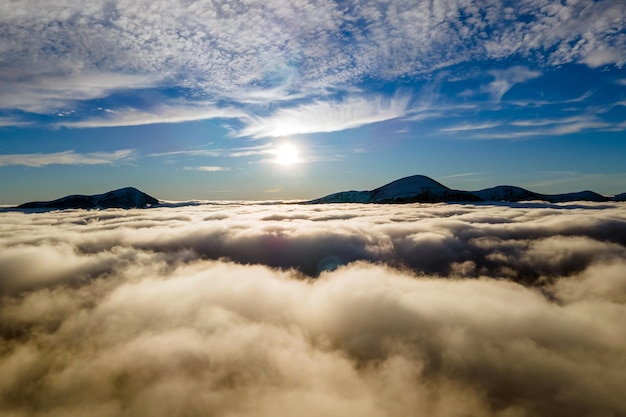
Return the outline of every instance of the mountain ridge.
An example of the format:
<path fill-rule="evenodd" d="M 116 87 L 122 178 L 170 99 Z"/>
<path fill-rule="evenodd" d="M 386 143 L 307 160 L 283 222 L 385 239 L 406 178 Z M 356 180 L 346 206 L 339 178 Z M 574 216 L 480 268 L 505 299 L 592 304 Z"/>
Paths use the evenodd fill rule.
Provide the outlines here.
<path fill-rule="evenodd" d="M 153 205 L 159 204 L 159 200 L 133 187 L 127 187 L 100 194 L 90 195 L 82 195 L 78 194 L 65 196 L 55 200 L 28 202 L 17 206 L 18 209 L 86 209 L 109 208 L 121 208 L 125 209 L 136 208 L 146 208 Z"/>
<path fill-rule="evenodd" d="M 618 194 L 612 198 L 604 196 L 589 190 L 558 194 L 544 194 L 531 191 L 518 186 L 502 185 L 475 191 L 454 190 L 424 175 L 414 175 L 395 180 L 373 190 L 359 191 L 342 191 L 304 202 L 310 204 L 345 203 L 360 203 L 393 204 L 422 202 L 423 203 L 499 201 L 511 202 L 530 201 L 543 201 L 554 203 L 581 201 L 606 202 L 611 201 L 626 201 L 626 193 Z"/>
<path fill-rule="evenodd" d="M 469 191 L 452 189 L 425 175 L 414 175 L 395 180 L 372 190 L 358 191 L 354 190 L 337 192 L 316 199 L 298 202 L 299 204 L 356 203 L 396 204 L 420 202 L 425 203 L 458 202 L 514 202 L 543 201 L 551 203 L 559 203 L 579 201 L 606 202 L 626 202 L 626 192 L 611 197 L 607 197 L 589 190 L 558 194 L 544 194 L 531 191 L 518 186 L 500 185 L 475 191 Z M 104 193 L 92 195 L 69 195 L 55 200 L 28 202 L 15 207 L 1 210 L 42 209 L 67 209 L 146 208 L 154 206 L 168 206 L 167 202 L 163 202 L 133 187 L 126 187 Z"/>

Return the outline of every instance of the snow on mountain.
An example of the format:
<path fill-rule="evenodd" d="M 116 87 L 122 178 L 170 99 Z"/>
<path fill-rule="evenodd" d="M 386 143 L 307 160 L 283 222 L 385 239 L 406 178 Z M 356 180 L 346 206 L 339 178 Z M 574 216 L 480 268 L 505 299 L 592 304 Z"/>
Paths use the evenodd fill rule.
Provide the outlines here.
<path fill-rule="evenodd" d="M 415 175 L 397 180 L 371 191 L 371 200 L 378 202 L 393 202 L 413 199 L 417 196 L 431 196 L 431 198 L 441 195 L 450 189 L 449 188 L 428 177 L 421 175 Z"/>
<path fill-rule="evenodd" d="M 378 203 L 380 204 L 393 203 L 431 202 L 474 201 L 479 201 L 481 199 L 466 191 L 453 190 L 426 176 L 420 175 L 416 175 L 396 180 L 383 186 L 370 191 L 348 191 L 331 194 L 308 202 L 313 204 L 320 203 Z"/>
<path fill-rule="evenodd" d="M 97 195 L 71 195 L 51 201 L 25 203 L 18 206 L 18 208 L 29 209 L 33 208 L 56 209 L 83 209 L 106 208 L 122 208 L 126 209 L 133 208 L 145 208 L 149 206 L 159 204 L 158 200 L 132 187 L 124 188 Z"/>
<path fill-rule="evenodd" d="M 309 202 L 314 204 L 319 203 L 371 203 L 371 191 L 345 191 L 332 194 L 326 196 Z"/>
<path fill-rule="evenodd" d="M 371 191 L 371 202 L 376 203 L 398 203 L 421 202 L 469 201 L 478 201 L 479 199 L 475 196 L 465 191 L 453 190 L 426 176 L 420 175 L 416 175 L 397 180 Z"/>

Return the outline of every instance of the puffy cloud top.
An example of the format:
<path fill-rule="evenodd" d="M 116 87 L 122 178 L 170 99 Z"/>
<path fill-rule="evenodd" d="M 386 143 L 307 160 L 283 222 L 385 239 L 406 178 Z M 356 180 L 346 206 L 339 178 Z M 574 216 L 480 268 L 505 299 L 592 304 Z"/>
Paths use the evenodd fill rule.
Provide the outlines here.
<path fill-rule="evenodd" d="M 66 416 L 86 413 L 99 416 L 268 415 L 404 416 L 408 415 L 567 416 L 623 415 L 626 411 L 622 398 L 626 363 L 626 240 L 626 208 L 619 204 L 482 206 L 458 205 L 354 206 L 245 205 L 221 204 L 141 210 L 73 211 L 27 214 L 16 212 L 0 213 L 0 408 L 11 416 Z"/>

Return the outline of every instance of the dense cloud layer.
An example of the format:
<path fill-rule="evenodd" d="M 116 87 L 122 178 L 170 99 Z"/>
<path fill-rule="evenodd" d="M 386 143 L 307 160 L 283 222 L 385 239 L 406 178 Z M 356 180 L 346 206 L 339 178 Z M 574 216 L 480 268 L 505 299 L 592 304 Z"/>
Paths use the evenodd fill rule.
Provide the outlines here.
<path fill-rule="evenodd" d="M 626 378 L 626 206 L 622 204 L 542 205 L 530 204 L 513 206 L 433 205 L 374 206 L 344 205 L 315 206 L 219 204 L 144 210 L 73 211 L 31 214 L 0 212 L 0 407 L 7 416 L 184 416 L 207 415 L 242 416 L 288 415 L 387 416 L 425 415 L 440 416 L 626 416 L 622 393 Z"/>

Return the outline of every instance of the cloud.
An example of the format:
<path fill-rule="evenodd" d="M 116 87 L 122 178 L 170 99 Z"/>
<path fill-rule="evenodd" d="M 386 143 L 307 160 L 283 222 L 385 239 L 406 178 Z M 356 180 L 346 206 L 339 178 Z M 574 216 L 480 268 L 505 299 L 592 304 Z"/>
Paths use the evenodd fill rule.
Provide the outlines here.
<path fill-rule="evenodd" d="M 31 125 L 31 122 L 26 121 L 13 117 L 0 117 L 0 128 L 3 127 L 22 127 L 26 126 Z"/>
<path fill-rule="evenodd" d="M 267 117 L 251 118 L 246 127 L 239 132 L 237 136 L 249 136 L 257 138 L 264 137 L 276 137 L 319 132 L 331 132 L 354 128 L 369 124 L 398 118 L 405 115 L 409 97 L 396 96 L 391 98 L 385 98 L 381 96 L 373 97 L 351 97 L 339 102 L 320 101 L 291 108 L 284 108 Z"/>
<path fill-rule="evenodd" d="M 601 48 L 589 52 L 587 55 L 582 58 L 582 62 L 583 62 L 592 68 L 619 63 L 623 65 L 624 59 L 622 55 L 623 51 L 619 49 L 615 48 Z"/>
<path fill-rule="evenodd" d="M 105 97 L 116 91 L 126 90 L 124 91 L 153 87 L 159 84 L 161 78 L 153 75 L 139 75 L 110 72 L 95 71 L 91 72 L 61 75 L 41 73 L 30 75 L 16 74 L 5 77 L 5 82 L 0 89 L 0 108 L 20 110 L 37 113 L 48 113 L 58 108 L 73 106 L 73 101 L 82 101 Z"/>
<path fill-rule="evenodd" d="M 583 121 L 588 121 L 588 118 L 582 118 L 579 116 L 573 116 L 575 117 L 570 117 L 558 119 L 559 118 L 551 119 L 534 119 L 513 121 L 509 123 L 514 126 L 527 127 L 532 127 L 553 125 L 566 124 L 577 124 Z"/>
<path fill-rule="evenodd" d="M 192 149 L 190 150 L 181 150 L 149 154 L 148 156 L 152 157 L 175 156 L 201 156 L 214 157 L 222 155 L 222 150 L 198 149 Z"/>
<path fill-rule="evenodd" d="M 198 166 L 196 167 L 184 167 L 184 170 L 193 171 L 212 172 L 227 171 L 230 169 L 225 167 L 217 166 Z"/>
<path fill-rule="evenodd" d="M 503 125 L 500 123 L 482 123 L 480 124 L 466 124 L 449 127 L 440 129 L 440 131 L 445 132 L 453 132 L 451 133 L 462 131 L 478 130 L 489 129 Z"/>
<path fill-rule="evenodd" d="M 130 149 L 124 149 L 108 153 L 106 152 L 77 153 L 73 150 L 55 153 L 15 154 L 0 154 L 0 166 L 16 166 L 41 167 L 52 165 L 103 165 L 114 164 L 120 162 L 128 162 L 134 160 L 134 150 Z"/>
<path fill-rule="evenodd" d="M 620 131 L 626 128 L 623 124 L 616 124 L 600 120 L 596 116 L 580 115 L 582 116 L 548 119 L 532 119 L 512 121 L 509 124 L 519 129 L 510 129 L 505 132 L 484 133 L 473 137 L 479 139 L 504 139 L 519 138 L 539 136 L 558 136 L 577 133 L 593 129 L 608 131 Z"/>
<path fill-rule="evenodd" d="M 272 149 L 273 145 L 271 142 L 263 145 L 249 146 L 227 149 L 222 148 L 204 149 L 193 149 L 181 150 L 157 153 L 149 154 L 148 157 L 187 157 L 211 157 L 232 158 L 236 158 L 260 155 L 267 155 L 276 152 Z"/>
<path fill-rule="evenodd" d="M 3 58 L 14 64 L 2 73 L 3 78 L 25 80 L 24 87 L 31 79 L 36 86 L 44 82 L 46 88 L 41 95 L 41 105 L 34 101 L 36 89 L 22 98 L 15 88 L 5 92 L 0 102 L 38 112 L 69 100 L 83 100 L 99 96 L 103 89 L 87 94 L 82 93 L 91 91 L 91 84 L 74 88 L 73 83 L 76 78 L 88 77 L 97 83 L 113 74 L 131 73 L 126 83 L 127 90 L 134 89 L 136 81 L 148 87 L 161 86 L 190 88 L 243 102 L 265 95 L 270 99 L 279 99 L 283 96 L 293 97 L 301 77 L 294 73 L 294 57 L 310 64 L 314 60 L 328 61 L 328 55 L 320 41 L 330 41 L 339 23 L 335 4 L 324 0 L 318 1 L 299 0 L 288 5 L 255 1 L 236 7 L 203 1 L 195 3 L 171 5 L 167 1 L 126 3 L 119 1 L 79 8 L 72 0 L 62 0 L 57 7 L 24 5 L 14 8 L 2 6 L 0 23 L 4 34 L 10 31 L 12 42 L 3 43 Z M 54 85 L 70 87 L 71 95 Z M 319 66 L 317 75 L 331 70 Z M 155 74 L 159 74 L 157 83 L 148 82 Z"/>
<path fill-rule="evenodd" d="M 396 117 L 404 111 L 401 107 L 387 115 L 372 111 L 330 119 L 326 111 L 343 110 L 342 104 L 328 99 L 350 93 L 365 80 L 385 82 L 422 77 L 462 63 L 521 60 L 537 70 L 493 71 L 495 80 L 484 89 L 497 101 L 513 86 L 552 67 L 569 63 L 583 63 L 591 67 L 624 64 L 624 34 L 614 29 L 622 26 L 626 8 L 621 2 L 600 1 L 559 4 L 544 1 L 507 5 L 489 0 L 430 3 L 398 1 L 392 3 L 356 2 L 347 8 L 328 0 L 294 0 L 288 4 L 255 0 L 236 6 L 204 1 L 171 3 L 164 0 L 125 2 L 115 0 L 79 8 L 74 0 L 59 0 L 53 5 L 24 2 L 0 5 L 0 60 L 11 63 L 0 72 L 0 108 L 53 115 L 77 109 L 72 118 L 37 122 L 72 127 L 126 126 L 154 123 L 173 123 L 219 117 L 240 117 L 233 108 L 240 108 L 257 115 L 243 131 L 248 135 L 277 135 L 282 130 L 270 123 L 283 116 L 289 121 L 300 121 L 296 112 L 320 112 L 324 117 L 326 131 Z M 79 110 L 99 106 L 98 99 L 107 99 L 107 107 L 117 113 L 96 118 Z M 200 98 L 230 105 L 226 108 L 199 108 L 193 103 Z M 270 117 L 258 116 L 270 103 L 280 108 Z M 154 108 L 151 102 L 178 99 L 169 106 Z M 420 120 L 438 115 L 423 113 L 412 116 Z M 284 131 L 297 132 L 301 130 L 292 126 Z"/>
<path fill-rule="evenodd" d="M 471 172 L 467 173 L 463 173 L 448 175 L 441 178 L 451 178 L 468 177 L 480 175 L 484 175 L 486 173 L 482 172 Z"/>
<path fill-rule="evenodd" d="M 231 157 L 243 157 L 257 155 L 261 155 L 272 154 L 274 151 L 272 142 L 267 144 L 254 146 L 248 146 L 239 148 L 235 148 L 230 150 L 226 153 L 226 156 Z"/>
<path fill-rule="evenodd" d="M 493 70 L 488 73 L 494 77 L 494 81 L 490 82 L 488 85 L 483 87 L 484 91 L 488 92 L 491 96 L 492 100 L 496 101 L 500 101 L 506 92 L 510 90 L 515 84 L 522 83 L 540 76 L 542 72 L 536 71 L 531 71 L 526 67 L 520 66 L 516 66 L 505 70 Z"/>
<path fill-rule="evenodd" d="M 140 110 L 132 108 L 109 110 L 105 116 L 74 121 L 60 122 L 55 125 L 58 127 L 81 128 L 128 126 L 162 123 L 178 123 L 203 120 L 217 118 L 236 118 L 245 117 L 245 112 L 231 108 L 219 108 L 210 104 L 180 105 L 162 105 L 150 110 Z"/>
<path fill-rule="evenodd" d="M 87 408 L 96 415 L 300 415 L 361 416 L 398 415 L 568 416 L 625 415 L 623 400 L 626 303 L 626 213 L 623 204 L 585 204 L 522 206 L 478 205 L 328 206 L 215 203 L 169 209 L 3 213 L 0 243 L 0 366 L 0 408 L 14 416 L 58 416 L 79 414 Z M 314 258 L 319 264 L 315 279 L 303 275 Z"/>

